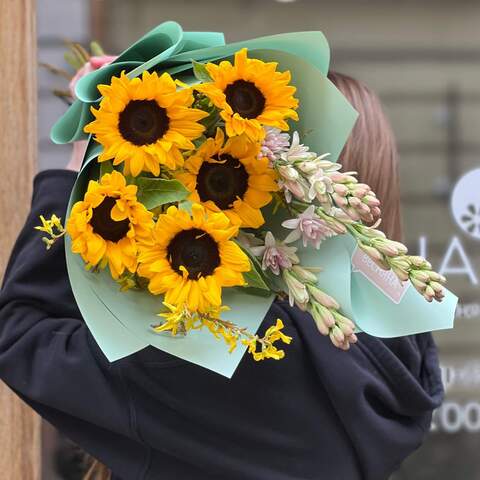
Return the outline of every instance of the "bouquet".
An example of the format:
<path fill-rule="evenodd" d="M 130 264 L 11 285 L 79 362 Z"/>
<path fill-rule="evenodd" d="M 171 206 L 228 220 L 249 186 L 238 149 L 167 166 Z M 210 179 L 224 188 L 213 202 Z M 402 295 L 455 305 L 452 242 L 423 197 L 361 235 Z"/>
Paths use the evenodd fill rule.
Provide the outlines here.
<path fill-rule="evenodd" d="M 346 350 L 357 340 L 356 333 L 361 330 L 384 337 L 450 327 L 457 298 L 443 287 L 445 280 L 424 258 L 408 254 L 405 245 L 387 238 L 378 228 L 381 218 L 381 204 L 369 186 L 359 182 L 355 172 L 343 172 L 336 159 L 355 120 L 355 111 L 328 80 L 328 46 L 320 32 L 279 35 L 225 46 L 222 34 L 183 32 L 178 24 L 169 21 L 153 30 L 119 57 L 78 81 L 75 101 L 51 133 L 57 142 L 73 141 L 90 134 L 88 151 L 71 197 L 65 227 L 56 216 L 41 221 L 47 248 L 64 234 L 69 275 L 79 307 L 102 350 L 111 361 L 151 345 L 231 377 L 245 349 L 257 360 L 282 359 L 292 338 L 283 333 L 283 322 L 277 318 L 261 335 L 256 331 L 275 297 L 287 299 L 291 305 L 309 313 L 320 334 L 328 336 L 336 347 Z M 219 349 L 217 339 L 227 344 Z"/>

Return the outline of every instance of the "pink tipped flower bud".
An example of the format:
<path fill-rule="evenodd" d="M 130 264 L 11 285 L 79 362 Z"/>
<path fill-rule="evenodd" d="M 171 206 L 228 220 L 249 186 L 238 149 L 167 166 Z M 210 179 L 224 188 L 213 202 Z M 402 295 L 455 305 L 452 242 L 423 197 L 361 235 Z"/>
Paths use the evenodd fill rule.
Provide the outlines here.
<path fill-rule="evenodd" d="M 370 208 L 365 204 L 361 202 L 360 202 L 356 208 L 357 211 L 362 215 L 370 215 Z"/>
<path fill-rule="evenodd" d="M 289 297 L 290 305 L 292 306 L 295 304 L 304 311 L 309 301 L 309 296 L 305 285 L 301 282 L 288 270 L 283 270 L 282 277 L 285 282 L 287 286 Z"/>
<path fill-rule="evenodd" d="M 426 274 L 428 274 L 430 279 L 433 281 L 441 283 L 445 283 L 446 282 L 446 278 L 438 273 L 434 271 L 431 271 Z"/>
<path fill-rule="evenodd" d="M 404 270 L 408 272 L 410 271 L 411 266 L 406 257 L 405 257 L 399 256 L 401 257 L 392 258 L 390 263 L 400 269 Z"/>
<path fill-rule="evenodd" d="M 400 254 L 406 254 L 408 251 L 407 247 L 403 244 L 400 242 L 390 240 L 391 244 L 392 244 L 396 247 Z"/>
<path fill-rule="evenodd" d="M 355 188 L 351 193 L 354 197 L 359 198 L 363 200 L 364 198 L 368 197 L 370 192 L 367 190 L 360 188 Z"/>
<path fill-rule="evenodd" d="M 360 215 L 354 208 L 350 207 L 342 207 L 343 211 L 354 221 L 360 221 L 361 219 Z"/>
<path fill-rule="evenodd" d="M 294 181 L 298 179 L 299 175 L 298 171 L 296 169 L 289 165 L 282 165 L 278 167 L 278 170 L 281 176 L 282 177 L 290 181 Z"/>
<path fill-rule="evenodd" d="M 374 218 L 372 214 L 370 213 L 362 213 L 361 216 L 361 220 L 366 223 L 372 223 L 374 220 Z"/>
<path fill-rule="evenodd" d="M 348 201 L 351 206 L 355 208 L 361 207 L 359 206 L 362 205 L 362 201 L 359 198 L 355 197 L 350 197 Z"/>
<path fill-rule="evenodd" d="M 337 234 L 345 234 L 347 231 L 347 229 L 344 224 L 343 224 L 334 218 L 330 217 L 326 217 L 325 221 L 330 228 Z"/>
<path fill-rule="evenodd" d="M 357 183 L 358 181 L 356 177 L 347 173 L 345 173 L 343 177 L 343 183 L 350 183 L 358 185 L 362 185 L 364 184 L 359 184 Z M 366 186 L 369 188 L 371 187 Z M 354 172 L 349 172 L 352 173 Z"/>
<path fill-rule="evenodd" d="M 316 159 L 317 167 L 328 172 L 332 175 L 335 175 L 337 171 L 341 169 L 342 167 L 340 164 L 332 162 L 324 159 L 330 155 L 329 153 L 322 155 Z"/>
<path fill-rule="evenodd" d="M 364 251 L 365 251 L 378 267 L 382 269 L 387 271 L 390 270 L 390 267 L 384 256 L 377 250 L 373 247 L 363 246 L 359 244 L 360 248 Z"/>
<path fill-rule="evenodd" d="M 409 275 L 407 271 L 393 265 L 392 270 L 401 281 L 405 281 L 409 280 Z"/>
<path fill-rule="evenodd" d="M 336 318 L 337 324 L 340 326 L 345 325 L 349 328 L 353 330 L 355 327 L 355 325 L 352 320 L 337 312 L 335 316 Z"/>
<path fill-rule="evenodd" d="M 311 313 L 315 321 L 320 332 L 325 335 L 328 335 L 330 330 L 335 324 L 335 320 L 331 312 L 325 307 L 319 304 L 314 303 L 311 309 Z"/>
<path fill-rule="evenodd" d="M 328 308 L 335 309 L 339 309 L 339 304 L 330 296 L 321 290 L 317 287 L 313 285 L 308 285 L 307 287 L 309 292 L 314 299 L 322 305 Z"/>
<path fill-rule="evenodd" d="M 331 330 L 330 333 L 330 337 L 333 343 L 334 339 L 335 340 L 334 345 L 341 344 L 345 341 L 345 336 L 341 330 L 336 324 Z"/>
<path fill-rule="evenodd" d="M 346 324 L 338 324 L 338 325 L 345 337 L 348 337 L 354 333 L 353 326 L 349 324 L 345 323 Z"/>
<path fill-rule="evenodd" d="M 348 204 L 348 202 L 346 198 L 339 195 L 340 194 L 334 193 L 333 193 L 332 197 L 336 205 L 341 208 L 346 207 Z"/>
<path fill-rule="evenodd" d="M 410 276 L 410 281 L 419 292 L 423 293 L 423 292 L 427 286 L 428 285 L 424 282 L 414 277 Z"/>
<path fill-rule="evenodd" d="M 294 265 L 291 269 L 291 270 L 299 280 L 305 283 L 315 283 L 317 282 L 317 278 L 315 274 L 307 270 L 299 265 Z"/>
<path fill-rule="evenodd" d="M 362 243 L 358 243 L 359 247 L 371 258 L 375 260 L 381 261 L 385 260 L 383 255 L 380 251 L 373 247 Z"/>
<path fill-rule="evenodd" d="M 379 207 L 381 203 L 379 199 L 376 197 L 369 195 L 367 195 L 363 197 L 362 201 L 370 207 Z"/>
<path fill-rule="evenodd" d="M 329 212 L 328 212 L 330 216 L 334 217 L 341 222 L 346 223 L 352 223 L 353 221 L 346 213 L 343 209 L 336 207 L 332 207 Z"/>
<path fill-rule="evenodd" d="M 338 171 L 334 171 L 329 174 L 330 179 L 334 182 L 337 183 L 344 183 L 343 181 L 345 177 L 344 173 Z"/>
<path fill-rule="evenodd" d="M 334 188 L 335 193 L 343 197 L 347 196 L 348 192 L 349 194 L 349 189 L 345 185 L 337 183 L 333 185 L 333 190 Z"/>
<path fill-rule="evenodd" d="M 375 228 L 370 227 L 363 225 L 358 225 L 356 228 L 361 234 L 373 239 L 374 238 L 386 238 L 386 235 L 381 231 Z"/>
<path fill-rule="evenodd" d="M 330 326 L 329 326 L 325 323 L 324 318 L 317 306 L 313 306 L 310 310 L 310 314 L 311 314 L 319 331 L 322 335 L 326 336 L 328 335 L 330 330 Z"/>
<path fill-rule="evenodd" d="M 430 281 L 431 277 L 428 272 L 421 270 L 413 270 L 411 273 L 411 277 L 416 279 L 417 280 L 426 284 L 426 283 Z"/>
<path fill-rule="evenodd" d="M 430 302 L 434 299 L 436 294 L 434 290 L 431 286 L 427 285 L 423 293 L 423 296 Z"/>
<path fill-rule="evenodd" d="M 385 255 L 390 257 L 394 257 L 399 255 L 399 252 L 395 245 L 394 245 L 387 239 L 383 240 L 373 241 L 373 246 L 378 250 Z"/>
<path fill-rule="evenodd" d="M 431 270 L 432 266 L 431 265 L 427 260 L 420 256 L 408 256 L 409 260 L 411 264 L 415 267 L 420 269 Z"/>
<path fill-rule="evenodd" d="M 430 287 L 434 290 L 436 294 L 438 293 L 442 293 L 444 290 L 444 288 L 442 284 L 433 281 L 429 283 Z"/>
<path fill-rule="evenodd" d="M 318 163 L 312 160 L 308 161 L 304 161 L 298 164 L 298 168 L 304 173 L 308 175 L 314 173 L 319 170 L 319 168 Z"/>

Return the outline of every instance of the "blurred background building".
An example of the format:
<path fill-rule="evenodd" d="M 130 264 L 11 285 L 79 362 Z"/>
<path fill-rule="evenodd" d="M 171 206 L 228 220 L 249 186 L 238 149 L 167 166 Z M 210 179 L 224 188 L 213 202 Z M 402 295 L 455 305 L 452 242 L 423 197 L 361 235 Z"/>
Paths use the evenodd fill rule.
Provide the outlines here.
<path fill-rule="evenodd" d="M 448 480 L 455 478 L 467 480 L 480 478 L 480 350 L 480 103 L 480 2 L 473 0 L 340 0 L 331 1 L 307 0 L 38 0 L 39 60 L 61 66 L 65 38 L 87 44 L 93 38 L 99 40 L 109 54 L 118 53 L 149 29 L 167 19 L 177 20 L 187 30 L 213 30 L 226 32 L 227 42 L 287 31 L 322 30 L 329 40 L 332 50 L 332 68 L 360 79 L 380 94 L 397 136 L 401 158 L 401 187 L 406 241 L 411 251 L 428 255 L 434 266 L 447 276 L 450 288 L 460 296 L 455 330 L 436 334 L 447 393 L 445 404 L 435 413 L 431 432 L 422 448 L 402 465 L 394 480 Z M 49 128 L 66 107 L 48 92 L 58 80 L 42 70 L 39 79 L 39 134 L 40 168 L 63 167 L 67 162 L 69 147 L 52 146 L 48 138 Z M 51 459 L 56 440 L 49 432 L 46 436 L 46 456 Z M 52 472 L 52 461 L 45 463 L 45 480 L 59 479 Z"/>

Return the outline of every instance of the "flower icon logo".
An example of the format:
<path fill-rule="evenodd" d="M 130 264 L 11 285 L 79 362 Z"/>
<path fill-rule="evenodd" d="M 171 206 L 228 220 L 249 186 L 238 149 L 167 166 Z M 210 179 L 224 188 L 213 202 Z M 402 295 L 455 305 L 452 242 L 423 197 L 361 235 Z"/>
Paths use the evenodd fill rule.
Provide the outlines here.
<path fill-rule="evenodd" d="M 458 181 L 453 190 L 451 200 L 451 208 L 454 219 L 463 232 L 480 241 L 480 169 L 474 169 L 467 173 Z"/>
<path fill-rule="evenodd" d="M 467 207 L 467 211 L 463 216 L 462 214 L 461 220 L 464 224 L 466 229 L 470 234 L 474 234 L 480 231 L 480 205 L 469 204 Z"/>

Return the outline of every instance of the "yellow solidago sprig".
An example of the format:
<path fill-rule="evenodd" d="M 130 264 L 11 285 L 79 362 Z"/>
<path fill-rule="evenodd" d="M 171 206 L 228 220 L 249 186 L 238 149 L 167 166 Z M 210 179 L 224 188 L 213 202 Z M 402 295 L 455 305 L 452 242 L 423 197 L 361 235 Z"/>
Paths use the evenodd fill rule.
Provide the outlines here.
<path fill-rule="evenodd" d="M 138 240 L 150 237 L 153 226 L 153 216 L 137 198 L 137 186 L 127 184 L 124 176 L 118 170 L 103 175 L 99 182 L 91 180 L 83 200 L 77 202 L 73 205 L 66 227 L 72 242 L 72 252 L 80 254 L 87 264 L 87 268 L 97 267 L 104 268 L 108 265 L 113 278 L 117 279 L 127 271 L 134 274 L 137 268 Z"/>
<path fill-rule="evenodd" d="M 285 357 L 285 352 L 277 347 L 274 343 L 281 341 L 286 344 L 290 344 L 293 339 L 282 332 L 284 326 L 282 321 L 278 318 L 275 325 L 269 327 L 262 337 L 252 334 L 248 330 L 221 318 L 221 313 L 229 308 L 225 306 L 213 307 L 203 312 L 193 312 L 189 310 L 186 304 L 176 306 L 163 302 L 169 311 L 158 314 L 166 320 L 158 325 L 152 326 L 157 333 L 164 332 L 169 332 L 173 335 L 186 335 L 188 331 L 206 328 L 218 339 L 223 339 L 229 348 L 230 353 L 235 350 L 239 341 L 246 346 L 248 351 L 256 361 L 271 359 L 279 360 Z"/>
<path fill-rule="evenodd" d="M 223 212 L 233 223 L 244 227 L 257 228 L 266 223 L 260 209 L 270 203 L 272 199 L 272 193 L 278 190 L 275 171 L 271 168 L 266 157 L 259 157 L 260 145 L 250 140 L 244 135 L 225 140 L 224 132 L 218 127 L 215 138 L 209 138 L 186 160 L 184 169 L 176 174 L 176 178 L 184 184 L 191 193 L 189 199 L 194 202 L 202 203 L 207 210 L 214 212 Z"/>
<path fill-rule="evenodd" d="M 268 328 L 263 337 L 259 337 L 258 335 L 253 335 L 246 339 L 242 339 L 242 343 L 248 347 L 248 351 L 253 357 L 255 361 L 258 361 L 266 359 L 272 359 L 279 360 L 284 358 L 285 354 L 284 350 L 278 349 L 274 342 L 281 341 L 286 344 L 290 344 L 292 340 L 292 337 L 285 335 L 282 331 L 284 325 L 281 319 L 277 319 L 276 324 Z"/>
<path fill-rule="evenodd" d="M 265 136 L 264 126 L 276 127 L 282 130 L 289 130 L 288 119 L 298 120 L 298 101 L 294 96 L 296 88 L 290 84 L 291 76 L 289 71 L 281 72 L 277 71 L 277 62 L 264 62 L 258 59 L 251 59 L 247 57 L 247 48 L 236 52 L 234 64 L 228 61 L 223 61 L 219 64 L 209 63 L 204 67 L 213 81 L 194 86 L 198 91 L 206 95 L 220 111 L 220 115 L 225 123 L 226 134 L 230 137 L 245 134 L 254 141 L 262 140 Z"/>
<path fill-rule="evenodd" d="M 204 126 L 198 122 L 209 114 L 191 107 L 194 98 L 191 89 L 177 90 L 177 84 L 167 72 L 159 76 L 156 72 L 144 71 L 141 77 L 130 79 L 122 72 L 120 78 L 112 77 L 111 85 L 99 85 L 98 88 L 103 96 L 98 109 L 91 107 L 95 120 L 85 126 L 85 132 L 93 134 L 96 141 L 103 145 L 104 150 L 98 158 L 99 163 L 113 158 L 113 165 L 124 164 L 124 174 L 137 176 L 143 171 L 151 172 L 155 176 L 159 176 L 161 164 L 172 170 L 183 165 L 182 151 L 195 148 L 192 140 L 200 137 L 204 130 Z"/>
<path fill-rule="evenodd" d="M 66 231 L 61 222 L 61 219 L 54 214 L 47 221 L 42 214 L 39 218 L 42 224 L 33 228 L 49 235 L 42 237 L 42 241 L 46 244 L 46 249 L 49 250 L 57 240 L 61 238 L 65 235 Z"/>

